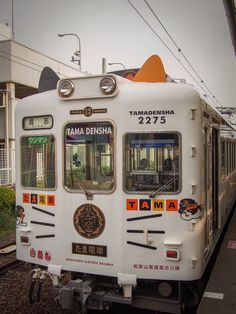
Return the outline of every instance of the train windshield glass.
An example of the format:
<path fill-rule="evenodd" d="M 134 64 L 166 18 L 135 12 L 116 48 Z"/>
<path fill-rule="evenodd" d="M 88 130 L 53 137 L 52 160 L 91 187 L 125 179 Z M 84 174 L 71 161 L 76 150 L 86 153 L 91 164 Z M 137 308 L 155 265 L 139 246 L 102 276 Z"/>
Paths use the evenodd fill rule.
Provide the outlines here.
<path fill-rule="evenodd" d="M 21 138 L 21 182 L 24 187 L 29 187 L 42 189 L 43 188 L 51 189 L 55 188 L 55 138 L 51 135 L 40 136 L 29 136 Z"/>
<path fill-rule="evenodd" d="M 180 144 L 179 135 L 176 133 L 132 133 L 126 135 L 125 150 L 126 159 L 125 166 L 125 187 L 127 191 L 134 191 L 138 192 L 145 191 L 149 192 L 174 193 L 179 192 L 180 184 Z"/>
<path fill-rule="evenodd" d="M 66 125 L 64 130 L 65 138 L 65 163 L 64 167 L 65 171 L 65 185 L 68 189 L 75 190 L 81 190 L 81 188 L 86 190 L 109 191 L 114 188 L 114 141 L 113 143 L 114 134 L 113 125 L 109 122 L 90 122 L 88 123 L 70 123 Z"/>

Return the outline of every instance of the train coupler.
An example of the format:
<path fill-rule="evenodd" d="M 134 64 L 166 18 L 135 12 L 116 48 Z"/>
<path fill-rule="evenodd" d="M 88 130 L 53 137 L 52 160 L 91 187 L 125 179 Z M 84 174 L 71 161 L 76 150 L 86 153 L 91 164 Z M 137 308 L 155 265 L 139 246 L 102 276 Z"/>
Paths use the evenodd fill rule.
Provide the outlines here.
<path fill-rule="evenodd" d="M 30 285 L 28 297 L 29 299 L 29 303 L 32 304 L 36 302 L 39 302 L 41 297 L 41 290 L 43 282 L 48 274 L 47 272 L 39 268 L 38 268 L 31 270 L 31 273 L 33 273 Z"/>
<path fill-rule="evenodd" d="M 57 288 L 57 295 L 56 299 L 59 303 L 63 309 L 72 310 L 77 310 L 81 313 L 86 313 L 86 309 L 101 311 L 109 310 L 113 303 L 121 303 L 129 305 L 132 303 L 132 287 L 136 285 L 136 276 L 132 275 L 123 274 L 119 274 L 118 279 L 118 283 L 102 281 L 102 285 L 99 278 L 92 277 L 88 277 L 83 279 L 78 279 L 72 280 L 65 285 Z"/>
<path fill-rule="evenodd" d="M 88 299 L 91 295 L 92 294 L 92 290 L 93 280 L 91 279 L 86 280 L 76 279 L 77 280 L 72 280 L 66 285 L 59 288 L 58 295 L 56 298 L 63 309 L 72 309 L 79 308 L 81 312 L 85 313 L 86 311 L 86 304 Z"/>

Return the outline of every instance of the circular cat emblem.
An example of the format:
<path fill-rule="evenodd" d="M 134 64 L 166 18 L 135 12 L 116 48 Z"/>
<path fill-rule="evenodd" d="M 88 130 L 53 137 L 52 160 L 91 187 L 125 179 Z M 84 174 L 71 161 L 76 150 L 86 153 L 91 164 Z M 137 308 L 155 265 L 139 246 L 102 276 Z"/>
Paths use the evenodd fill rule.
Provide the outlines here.
<path fill-rule="evenodd" d="M 91 239 L 98 237 L 103 231 L 105 226 L 105 219 L 104 215 L 100 209 L 96 206 L 92 204 L 87 203 L 78 207 L 75 212 L 73 218 L 74 226 L 77 232 L 82 236 L 86 238 Z"/>

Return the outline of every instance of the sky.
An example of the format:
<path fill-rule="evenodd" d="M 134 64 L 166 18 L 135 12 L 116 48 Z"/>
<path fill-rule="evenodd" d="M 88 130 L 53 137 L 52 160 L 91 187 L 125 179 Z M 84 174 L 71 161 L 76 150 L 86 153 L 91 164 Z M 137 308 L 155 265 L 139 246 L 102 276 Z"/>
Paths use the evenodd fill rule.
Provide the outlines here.
<path fill-rule="evenodd" d="M 222 0 L 146 0 L 156 16 L 155 17 L 144 0 L 128 0 L 13 0 L 0 0 L 0 23 L 12 25 L 12 1 L 13 3 L 13 14 L 14 36 L 15 40 L 20 43 L 69 65 L 74 65 L 70 62 L 72 54 L 79 48 L 79 41 L 75 36 L 58 37 L 57 33 L 74 33 L 79 36 L 81 44 L 81 69 L 89 73 L 97 74 L 102 72 L 102 58 L 106 58 L 107 63 L 112 62 L 123 63 L 126 68 L 133 68 L 140 67 L 150 55 L 156 54 L 161 57 L 166 71 L 171 77 L 186 79 L 188 83 L 195 85 L 208 101 L 216 106 L 225 106 L 236 107 L 236 59 L 231 40 L 224 8 Z M 118 70 L 122 69 L 121 65 L 107 65 L 107 71 Z M 135 7 L 151 27 L 149 27 L 133 7 Z"/>

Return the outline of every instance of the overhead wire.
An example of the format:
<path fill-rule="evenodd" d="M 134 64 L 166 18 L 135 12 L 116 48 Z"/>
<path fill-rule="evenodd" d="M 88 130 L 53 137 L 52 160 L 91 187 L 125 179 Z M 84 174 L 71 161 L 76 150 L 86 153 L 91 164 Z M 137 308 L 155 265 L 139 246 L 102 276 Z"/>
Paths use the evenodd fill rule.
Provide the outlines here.
<path fill-rule="evenodd" d="M 9 40 L 11 39 L 7 36 L 1 33 L 0 34 L 0 35 L 4 37 L 8 40 Z M 4 41 L 6 41 L 5 39 Z"/>
<path fill-rule="evenodd" d="M 176 55 L 171 49 L 160 36 L 154 29 L 151 25 L 145 18 L 131 2 L 130 0 L 127 0 L 128 2 L 131 6 L 141 18 L 145 23 L 151 30 L 155 35 L 162 43 L 167 49 L 171 54 L 179 63 L 193 80 L 204 93 L 204 96 L 208 96 L 205 94 L 207 94 L 204 88 L 203 87 L 192 74 L 183 63 Z M 162 23 L 160 24 L 163 25 L 164 28 L 163 29 L 170 35 L 169 33 Z M 178 52 L 182 53 L 181 52 L 181 50 L 176 43 L 175 43 L 178 48 Z M 216 100 L 215 96 L 213 94 L 213 102 L 215 103 L 214 99 L 215 100 Z M 198 79 L 200 78 L 202 84 L 203 80 L 199 77 L 201 76 L 197 75 Z M 217 100 L 221 107 L 222 106 L 220 102 Z M 154 14 L 155 16 L 155 12 L 152 10 Z M 146 4 L 147 4 L 145 0 L 144 0 Z M 192 66 L 192 70 L 194 69 Z M 190 64 L 189 62 L 186 63 Z M 148 7 L 150 7 L 149 4 Z M 196 75 L 197 71 L 195 74 Z"/>
<path fill-rule="evenodd" d="M 28 60 L 18 56 L 12 54 L 8 52 L 1 49 L 0 48 L 0 52 L 1 52 L 12 57 L 16 58 L 20 60 L 36 66 L 40 68 L 44 68 L 45 67 L 41 65 Z"/>
<path fill-rule="evenodd" d="M 0 58 L 5 59 L 14 63 L 18 64 L 22 66 L 38 72 L 40 73 L 43 71 L 38 69 L 37 69 L 17 61 L 12 59 L 11 60 L 11 56 L 13 55 L 9 54 L 10 58 L 6 57 L 7 56 L 0 55 Z M 63 74 L 58 71 L 56 71 L 54 72 L 60 75 L 65 78 L 67 78 L 69 77 Z M 42 69 L 45 67 L 35 64 L 37 66 L 42 68 Z M 13 57 L 18 58 L 23 60 L 24 59 L 16 56 Z M 28 63 L 32 63 L 32 64 L 34 63 L 30 62 Z"/>
<path fill-rule="evenodd" d="M 214 99 L 221 105 L 217 98 L 216 98 L 214 94 L 208 87 L 205 83 L 203 79 L 201 78 L 199 74 L 195 68 L 190 62 L 183 52 L 182 51 L 182 50 L 178 45 L 174 39 L 168 31 L 167 29 L 161 21 L 160 19 L 154 11 L 150 5 L 147 0 L 144 0 L 144 1 L 150 10 L 161 26 L 171 40 L 173 44 L 174 44 L 178 51 L 195 74 L 198 78 L 200 81 L 205 87 Z"/>
<path fill-rule="evenodd" d="M 5 59 L 11 62 L 13 62 L 20 65 L 35 71 L 41 73 L 42 71 L 26 65 L 24 64 L 11 59 L 12 58 L 9 58 L 5 56 L 0 55 L 0 58 Z M 23 86 L 17 86 L 16 89 L 27 89 L 27 87 Z M 15 90 L 13 89 L 9 89 L 6 91 Z M 32 86 L 31 88 L 33 88 Z"/>
<path fill-rule="evenodd" d="M 11 59 L 12 58 L 5 57 L 7 56 L 0 55 L 0 57 L 7 60 L 15 63 L 21 65 L 30 69 L 41 73 L 41 70 L 39 70 L 27 65 Z"/>
<path fill-rule="evenodd" d="M 0 52 L 1 52 L 5 54 L 20 60 L 25 62 L 36 66 L 42 69 L 46 66 L 33 62 L 18 56 L 12 54 L 1 49 L 0 48 Z M 56 73 L 61 74 L 58 70 Z M 54 60 L 55 62 L 59 63 L 58 61 Z M 69 68 L 73 69 L 75 68 L 71 67 Z M 13 61 L 15 60 L 10 59 Z"/>
<path fill-rule="evenodd" d="M 201 89 L 205 92 L 205 90 L 203 88 L 195 78 L 189 71 L 181 61 L 168 46 L 164 41 L 157 33 L 144 17 L 130 1 L 131 0 L 127 0 L 129 3 L 142 19 L 146 24 L 158 38 L 167 49 L 172 55 L 181 65 L 189 75 Z"/>
<path fill-rule="evenodd" d="M 12 59 L 11 58 L 12 55 L 6 52 L 3 52 L 9 55 L 11 57 L 7 57 L 0 54 L 0 58 L 4 59 L 17 64 L 30 69 L 31 70 L 33 70 L 39 73 L 43 72 L 42 71 L 42 70 L 37 69 L 17 61 Z M 18 86 L 15 88 L 20 89 L 25 89 L 28 87 L 22 86 Z M 66 78 L 68 77 L 58 72 L 55 72 L 61 75 L 61 76 Z M 43 70 L 43 66 L 35 64 L 36 65 L 39 67 L 41 67 Z M 15 56 L 14 57 L 24 60 L 25 59 Z M 9 89 L 6 91 L 10 91 Z M 34 64 L 31 62 L 30 62 L 30 63 Z M 0 51 L 2 51 L 1 49 Z M 0 91 L 2 91 L 1 89 Z"/>
<path fill-rule="evenodd" d="M 217 102 L 221 107 L 222 105 L 219 101 L 211 91 L 202 79 L 196 70 L 189 61 L 182 51 L 182 50 L 178 45 L 159 18 L 150 5 L 147 1 L 148 0 L 144 0 L 145 3 L 154 16 L 173 43 L 183 58 L 197 77 L 200 81 L 205 87 L 211 95 L 214 101 L 212 102 Z M 142 19 L 155 35 L 162 43 L 170 53 L 180 64 L 188 74 L 201 89 L 204 93 L 206 93 L 205 89 L 200 84 L 176 55 L 160 36 L 151 25 L 145 18 L 131 2 L 130 0 L 127 0 L 128 2 L 131 6 Z M 18 59 L 22 61 L 27 62 L 40 68 L 43 68 L 43 66 L 27 60 L 18 56 L 13 55 L 5 51 L 0 49 L 0 52 L 2 52 L 10 56 Z M 16 63 L 23 66 L 38 72 L 41 72 L 41 70 L 36 69 L 30 66 L 8 58 L 4 56 L 0 55 L 0 57 Z M 58 72 L 55 73 L 57 73 L 65 77 L 67 77 Z M 1 35 L 5 37 L 7 37 L 2 34 L 0 34 Z M 205 94 L 203 95 L 206 96 Z"/>
<path fill-rule="evenodd" d="M 1 49 L 0 48 L 0 52 L 5 54 L 9 56 L 11 58 L 5 57 L 7 56 L 0 55 L 0 57 L 10 61 L 28 68 L 41 73 L 42 69 L 46 66 L 44 66 L 39 64 L 25 59 L 21 57 L 14 55 L 8 52 Z M 24 62 L 25 62 L 40 68 L 41 70 L 37 69 L 33 67 L 22 63 L 18 61 L 12 59 L 12 57 Z M 55 72 L 63 77 L 67 78 L 67 76 L 63 74 L 58 71 L 55 71 Z M 4 36 L 5 37 L 4 35 L 0 33 L 0 35 Z M 55 60 L 55 62 L 59 63 L 59 62 Z M 7 38 L 10 40 L 12 39 Z M 74 69 L 73 67 L 70 68 Z"/>

